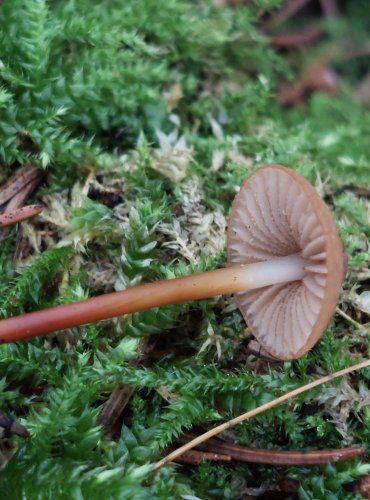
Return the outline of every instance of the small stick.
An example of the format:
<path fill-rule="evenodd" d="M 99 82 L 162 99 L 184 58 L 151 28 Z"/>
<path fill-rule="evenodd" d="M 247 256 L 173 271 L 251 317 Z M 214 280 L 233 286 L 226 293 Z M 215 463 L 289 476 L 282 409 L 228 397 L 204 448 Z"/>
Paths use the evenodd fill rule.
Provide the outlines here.
<path fill-rule="evenodd" d="M 156 471 L 168 463 L 175 460 L 183 453 L 190 450 L 198 445 L 241 422 L 245 421 L 270 409 L 311 389 L 349 373 L 370 366 L 370 359 L 326 376 L 302 386 L 279 397 L 272 401 L 262 405 L 214 428 L 199 436 L 193 440 L 174 451 L 153 465 L 152 472 Z"/>
<path fill-rule="evenodd" d="M 7 211 L 0 215 L 0 229 L 12 225 L 30 218 L 39 214 L 43 210 L 43 206 L 39 205 L 28 205 L 12 211 Z"/>
<path fill-rule="evenodd" d="M 103 410 L 98 419 L 99 424 L 104 428 L 106 435 L 113 436 L 116 431 L 116 427 L 121 415 L 131 398 L 136 388 L 124 384 L 120 384 L 115 386 L 104 406 Z"/>
<path fill-rule="evenodd" d="M 5 212 L 13 212 L 21 208 L 28 196 L 34 191 L 42 176 L 41 171 L 34 167 L 27 166 L 18 170 L 14 176 L 10 178 L 8 182 L 0 188 L 0 204 Z M 3 229 L 0 234 L 0 243 L 6 237 L 8 229 Z"/>
<path fill-rule="evenodd" d="M 7 203 L 3 208 L 4 211 L 13 211 L 21 208 L 25 201 L 35 189 L 38 183 L 39 183 L 40 177 L 37 177 L 24 186 L 13 195 L 13 196 Z"/>
<path fill-rule="evenodd" d="M 18 192 L 23 190 L 28 184 L 37 185 L 40 179 L 42 174 L 40 170 L 35 167 L 28 165 L 17 170 L 14 175 L 10 177 L 6 183 L 1 186 L 0 191 L 0 205 L 3 205 L 14 197 Z"/>
<path fill-rule="evenodd" d="M 179 457 L 176 461 L 180 463 L 192 465 L 198 465 L 202 462 L 206 460 L 211 461 L 231 461 L 231 456 L 215 453 L 204 452 L 195 450 L 190 451 L 185 453 Z"/>
<path fill-rule="evenodd" d="M 231 459 L 246 462 L 273 465 L 284 465 L 299 466 L 323 464 L 351 459 L 363 453 L 364 449 L 361 447 L 352 447 L 328 450 L 298 451 L 287 451 L 264 449 L 249 448 L 228 443 L 213 438 L 206 443 L 202 443 L 197 446 L 197 449 L 207 452 L 229 455 Z M 188 434 L 185 434 L 183 442 L 188 443 L 194 437 Z"/>
<path fill-rule="evenodd" d="M 117 429 L 119 421 L 124 410 L 131 398 L 135 390 L 134 387 L 124 384 L 118 384 L 113 390 L 105 404 L 101 413 L 98 419 L 99 423 L 103 426 L 107 435 L 113 436 Z M 137 358 L 129 363 L 132 366 L 137 366 L 145 360 L 154 346 L 154 342 L 150 344 L 147 336 L 140 341 Z"/>

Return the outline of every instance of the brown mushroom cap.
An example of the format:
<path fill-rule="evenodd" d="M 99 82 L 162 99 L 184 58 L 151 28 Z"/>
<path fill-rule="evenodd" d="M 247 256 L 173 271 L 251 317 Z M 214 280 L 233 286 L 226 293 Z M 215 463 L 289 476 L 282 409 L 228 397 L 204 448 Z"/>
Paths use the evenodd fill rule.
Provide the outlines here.
<path fill-rule="evenodd" d="M 273 285 L 255 290 L 237 293 L 234 298 L 252 332 L 266 351 L 280 359 L 291 359 L 298 358 L 310 349 L 319 339 L 331 318 L 335 308 L 346 271 L 346 259 L 344 249 L 330 212 L 313 187 L 300 175 L 294 171 L 279 165 L 270 165 L 260 168 L 245 181 L 233 203 L 229 219 L 228 236 L 228 265 L 249 264 L 298 253 L 307 260 L 306 273 L 303 280 Z"/>

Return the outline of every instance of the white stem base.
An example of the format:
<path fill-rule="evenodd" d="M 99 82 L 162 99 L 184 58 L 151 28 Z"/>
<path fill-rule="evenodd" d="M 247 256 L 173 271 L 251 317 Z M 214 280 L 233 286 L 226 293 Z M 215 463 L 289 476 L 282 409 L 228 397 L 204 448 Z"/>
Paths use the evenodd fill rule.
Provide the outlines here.
<path fill-rule="evenodd" d="M 294 254 L 288 256 L 275 258 L 268 261 L 247 265 L 241 271 L 245 285 L 246 290 L 263 287 L 280 283 L 301 280 L 305 274 L 305 266 L 307 265 L 307 261 L 299 254 Z"/>

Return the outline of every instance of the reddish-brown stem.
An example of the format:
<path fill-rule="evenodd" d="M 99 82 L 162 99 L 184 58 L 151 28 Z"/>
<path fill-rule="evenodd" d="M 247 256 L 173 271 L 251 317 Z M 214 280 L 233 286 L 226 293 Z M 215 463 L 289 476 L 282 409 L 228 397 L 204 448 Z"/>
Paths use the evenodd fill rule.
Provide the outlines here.
<path fill-rule="evenodd" d="M 6 319 L 0 321 L 0 342 L 12 342 L 57 331 L 68 328 L 145 310 L 155 307 L 212 297 L 223 294 L 230 294 L 250 289 L 262 287 L 274 283 L 279 283 L 301 279 L 304 274 L 304 259 L 296 255 L 292 255 L 246 266 L 237 266 L 215 270 L 174 279 L 146 284 L 119 292 L 115 292 L 86 300 L 26 314 Z"/>
<path fill-rule="evenodd" d="M 39 214 L 44 208 L 40 205 L 28 205 L 15 210 L 10 211 L 0 214 L 0 229 L 17 223 L 23 221 L 32 217 Z"/>
<path fill-rule="evenodd" d="M 11 342 L 60 330 L 88 323 L 96 322 L 102 320 L 165 305 L 200 299 L 235 292 L 244 288 L 244 284 L 238 276 L 237 268 L 225 268 L 166 281 L 153 282 L 119 292 L 111 293 L 74 303 L 34 312 L 6 319 L 0 321 L 0 342 Z M 231 275 L 231 279 L 225 284 L 225 278 Z"/>

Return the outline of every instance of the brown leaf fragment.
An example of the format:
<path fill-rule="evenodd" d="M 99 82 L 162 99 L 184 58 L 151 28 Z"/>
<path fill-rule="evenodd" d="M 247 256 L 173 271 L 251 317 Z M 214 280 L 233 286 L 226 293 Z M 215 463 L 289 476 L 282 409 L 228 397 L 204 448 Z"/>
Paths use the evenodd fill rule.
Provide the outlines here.
<path fill-rule="evenodd" d="M 183 97 L 184 96 L 182 86 L 180 82 L 177 82 L 171 86 L 166 92 L 164 92 L 163 96 L 166 102 L 167 112 L 170 113 L 174 111 L 178 106 L 179 103 Z"/>
<path fill-rule="evenodd" d="M 13 420 L 13 418 L 0 411 L 0 427 L 1 427 L 6 430 L 19 436 L 26 438 L 30 437 L 30 435 L 26 428 L 24 427 L 20 424 Z"/>
<path fill-rule="evenodd" d="M 124 384 L 119 384 L 114 388 L 105 405 L 99 417 L 99 422 L 103 427 L 107 435 L 113 436 L 118 432 L 121 417 L 134 392 L 134 388 Z M 154 347 L 154 342 L 149 342 L 148 337 L 141 340 L 138 350 L 138 357 L 129 364 L 137 366 L 146 360 L 151 351 Z"/>
<path fill-rule="evenodd" d="M 357 480 L 355 484 L 355 486 L 353 492 L 360 495 L 365 499 L 370 499 L 370 475 L 365 475 Z"/>
<path fill-rule="evenodd" d="M 26 200 L 35 189 L 41 180 L 43 173 L 35 167 L 31 166 L 27 166 L 19 169 L 0 189 L 0 205 L 4 212 L 14 212 L 19 210 L 24 204 Z M 0 235 L 0 241 L 2 241 L 6 236 L 8 232 L 7 228 L 1 230 Z"/>
<path fill-rule="evenodd" d="M 104 408 L 99 418 L 99 423 L 104 427 L 107 434 L 110 435 L 114 435 L 118 429 L 117 428 L 117 424 L 124 410 L 131 398 L 135 388 L 122 384 L 118 384 L 113 390 L 109 398 L 105 404 Z"/>
<path fill-rule="evenodd" d="M 325 93 L 329 95 L 333 95 L 337 93 L 338 89 L 338 78 L 334 71 L 329 67 L 319 62 L 315 62 L 302 71 L 293 85 L 287 86 L 281 89 L 277 96 L 277 100 L 280 105 L 288 107 L 293 106 L 299 106 L 303 104 L 308 96 L 314 93 L 319 92 Z"/>
<path fill-rule="evenodd" d="M 27 198 L 34 190 L 39 182 L 39 178 L 35 178 L 27 184 L 20 190 L 16 192 L 6 205 L 6 210 L 11 211 L 16 210 L 22 206 Z"/>
<path fill-rule="evenodd" d="M 38 168 L 28 165 L 19 169 L 1 186 L 0 191 L 0 206 L 3 205 L 16 195 L 15 194 L 24 189 L 28 184 L 32 182 L 36 186 L 40 179 L 42 174 Z"/>
<path fill-rule="evenodd" d="M 39 205 L 27 205 L 13 211 L 7 211 L 0 215 L 0 229 L 17 223 L 32 217 L 39 214 L 43 210 L 43 206 Z"/>

